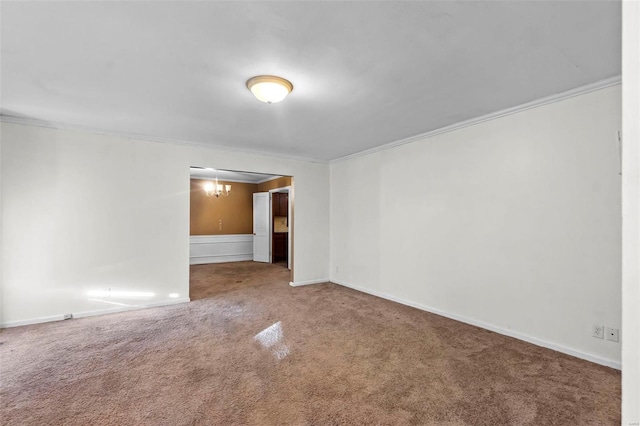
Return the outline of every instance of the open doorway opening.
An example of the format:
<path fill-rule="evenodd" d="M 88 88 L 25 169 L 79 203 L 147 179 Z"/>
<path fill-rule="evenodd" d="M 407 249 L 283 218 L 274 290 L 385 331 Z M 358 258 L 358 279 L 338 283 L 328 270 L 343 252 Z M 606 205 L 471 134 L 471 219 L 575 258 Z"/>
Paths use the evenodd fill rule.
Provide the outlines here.
<path fill-rule="evenodd" d="M 292 191 L 290 186 L 270 190 L 271 199 L 272 223 L 272 243 L 271 241 L 272 253 L 271 262 L 275 264 L 279 264 L 291 269 L 291 264 L 289 254 L 291 243 L 291 234 L 289 225 L 291 216 L 291 210 L 290 195 Z"/>
<path fill-rule="evenodd" d="M 190 167 L 190 280 L 192 284 L 194 271 L 211 276 L 220 275 L 220 271 L 229 276 L 229 282 L 242 283 L 243 279 L 234 279 L 234 270 L 240 276 L 248 271 L 269 272 L 270 268 L 278 268 L 278 274 L 286 273 L 290 282 L 293 266 L 293 177 L 252 172 L 226 170 L 202 167 Z M 190 289 L 191 300 L 200 298 L 202 291 Z M 267 264 L 259 269 L 250 265 Z M 207 290 L 208 297 L 213 295 Z"/>

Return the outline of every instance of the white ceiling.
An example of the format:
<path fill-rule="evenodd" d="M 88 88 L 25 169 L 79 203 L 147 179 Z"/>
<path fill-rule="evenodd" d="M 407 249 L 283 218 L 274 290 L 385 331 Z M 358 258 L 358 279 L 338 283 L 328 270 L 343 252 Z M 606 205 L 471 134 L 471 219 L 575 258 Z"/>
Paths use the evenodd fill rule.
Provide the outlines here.
<path fill-rule="evenodd" d="M 2 2 L 0 113 L 13 117 L 109 131 L 325 161 L 351 154 L 621 74 L 621 6 L 619 1 L 532 1 L 404 2 Z M 290 80 L 296 88 L 284 102 L 272 105 L 257 102 L 245 86 L 246 79 L 259 74 L 277 74 Z"/>
<path fill-rule="evenodd" d="M 281 177 L 276 175 L 264 174 L 249 172 L 244 172 L 225 170 L 218 170 L 210 168 L 194 167 L 190 167 L 190 177 L 196 179 L 215 179 L 217 176 L 220 181 L 252 183 L 257 184 Z"/>

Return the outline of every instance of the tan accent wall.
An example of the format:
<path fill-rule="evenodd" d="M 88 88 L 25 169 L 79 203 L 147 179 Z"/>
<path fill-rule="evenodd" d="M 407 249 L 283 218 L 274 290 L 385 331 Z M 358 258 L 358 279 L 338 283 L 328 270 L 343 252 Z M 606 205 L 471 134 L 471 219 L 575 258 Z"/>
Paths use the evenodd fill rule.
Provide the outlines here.
<path fill-rule="evenodd" d="M 253 218 L 253 193 L 258 192 L 256 184 L 220 181 L 219 184 L 231 184 L 232 188 L 229 196 L 217 198 L 206 196 L 203 186 L 207 180 L 197 179 L 191 179 L 190 214 L 190 235 L 215 235 L 238 234 L 252 234 Z M 220 220 L 223 222 L 220 230 Z"/>
<path fill-rule="evenodd" d="M 287 187 L 292 185 L 292 180 L 291 176 L 282 176 L 282 177 L 262 183 L 257 185 L 257 192 L 266 192 L 272 189 Z"/>

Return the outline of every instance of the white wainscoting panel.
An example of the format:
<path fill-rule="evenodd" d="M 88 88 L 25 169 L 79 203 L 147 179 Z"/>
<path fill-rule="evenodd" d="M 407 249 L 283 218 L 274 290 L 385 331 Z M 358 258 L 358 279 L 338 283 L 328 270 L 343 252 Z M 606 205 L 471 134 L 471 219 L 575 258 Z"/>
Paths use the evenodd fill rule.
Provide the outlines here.
<path fill-rule="evenodd" d="M 190 264 L 200 264 L 217 263 L 241 261 L 249 261 L 253 259 L 253 234 L 233 234 L 231 235 L 199 235 L 190 237 Z"/>

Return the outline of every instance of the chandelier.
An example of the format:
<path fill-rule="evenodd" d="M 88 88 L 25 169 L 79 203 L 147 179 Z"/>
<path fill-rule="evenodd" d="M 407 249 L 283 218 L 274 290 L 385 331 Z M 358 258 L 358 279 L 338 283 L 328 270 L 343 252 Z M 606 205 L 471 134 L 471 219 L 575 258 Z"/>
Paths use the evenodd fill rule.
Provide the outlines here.
<path fill-rule="evenodd" d="M 231 190 L 231 185 L 225 185 L 219 184 L 217 170 L 216 173 L 216 177 L 214 181 L 209 181 L 204 184 L 204 188 L 205 192 L 208 197 L 214 197 L 218 198 L 221 196 L 228 196 Z"/>

